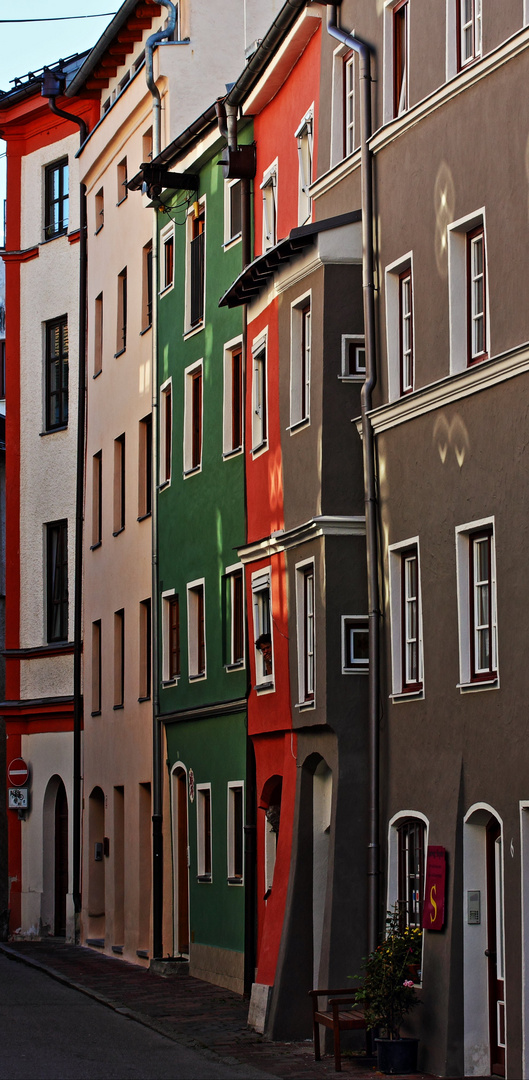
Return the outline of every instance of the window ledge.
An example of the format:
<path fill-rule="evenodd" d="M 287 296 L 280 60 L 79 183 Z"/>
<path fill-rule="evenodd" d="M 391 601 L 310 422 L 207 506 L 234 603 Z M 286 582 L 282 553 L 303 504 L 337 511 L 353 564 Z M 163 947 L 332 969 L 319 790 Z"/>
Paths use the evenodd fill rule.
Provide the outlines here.
<path fill-rule="evenodd" d="M 148 331 L 152 329 L 152 323 L 151 323 L 141 330 L 139 336 L 141 336 L 145 335 Z"/>
<path fill-rule="evenodd" d="M 223 453 L 223 460 L 227 460 L 235 456 L 240 456 L 243 450 L 242 446 L 237 447 L 232 450 Z"/>
<path fill-rule="evenodd" d="M 342 382 L 351 383 L 356 383 L 360 384 L 364 382 L 366 377 L 365 374 L 360 373 L 355 375 L 347 375 L 341 374 L 337 376 L 338 380 Z"/>
<path fill-rule="evenodd" d="M 364 675 L 369 673 L 369 667 L 367 666 L 360 665 L 357 667 L 346 667 L 342 668 L 342 675 L 355 674 L 353 675 L 360 674 Z"/>
<path fill-rule="evenodd" d="M 141 948 L 136 950 L 136 955 L 140 958 L 145 959 L 149 959 L 149 951 L 146 949 L 141 949 Z"/>
<path fill-rule="evenodd" d="M 290 432 L 290 434 L 296 433 L 298 431 L 302 428 L 310 426 L 310 417 L 307 416 L 295 422 L 288 426 L 287 426 L 286 430 Z"/>
<path fill-rule="evenodd" d="M 122 199 L 121 199 L 116 203 L 116 207 L 119 207 L 127 198 L 127 194 L 125 194 Z"/>
<path fill-rule="evenodd" d="M 159 290 L 159 297 L 163 296 L 168 292 L 173 289 L 174 285 L 174 281 L 171 281 L 171 282 L 166 285 L 165 285 L 163 289 Z"/>
<path fill-rule="evenodd" d="M 158 485 L 158 491 L 160 492 L 169 487 L 171 483 L 170 479 L 167 479 L 163 481 Z"/>
<path fill-rule="evenodd" d="M 118 530 L 113 531 L 112 535 L 115 537 L 119 536 L 124 530 L 125 528 L 125 526 L 121 526 Z"/>
<path fill-rule="evenodd" d="M 224 665 L 226 672 L 230 672 L 243 670 L 245 666 L 244 661 L 245 660 L 241 660 L 236 662 L 227 664 Z"/>
<path fill-rule="evenodd" d="M 456 684 L 461 693 L 470 693 L 484 690 L 499 689 L 499 680 L 497 676 L 489 679 L 478 680 Z"/>
<path fill-rule="evenodd" d="M 91 545 L 90 548 L 91 551 L 94 551 L 102 546 L 102 541 L 100 540 L 94 544 Z"/>
<path fill-rule="evenodd" d="M 67 229 L 63 230 L 52 235 L 53 236 L 44 237 L 42 244 L 47 244 L 63 236 L 67 236 Z"/>
<path fill-rule="evenodd" d="M 294 707 L 301 711 L 315 710 L 316 704 L 315 700 L 311 699 L 306 701 L 296 703 Z"/>
<path fill-rule="evenodd" d="M 228 877 L 227 880 L 228 885 L 235 885 L 240 886 L 244 884 L 243 878 L 241 877 L 237 877 L 233 876 L 235 877 Z"/>
<path fill-rule="evenodd" d="M 162 680 L 162 688 L 167 688 L 171 687 L 176 686 L 178 685 L 179 677 L 175 677 L 175 678 L 164 680 Z"/>
<path fill-rule="evenodd" d="M 122 703 L 120 704 L 114 704 L 113 706 L 113 710 L 116 711 L 123 710 L 124 708 L 124 704 Z"/>
<path fill-rule="evenodd" d="M 95 710 L 91 711 L 90 715 L 93 717 L 101 716 L 101 710 L 99 709 L 100 710 Z"/>
<path fill-rule="evenodd" d="M 185 479 L 202 471 L 202 463 L 190 469 L 183 471 L 183 478 Z"/>
<path fill-rule="evenodd" d="M 118 358 L 119 357 L 126 352 L 126 345 L 125 347 L 118 351 L 114 354 L 114 358 Z"/>
<path fill-rule="evenodd" d="M 194 327 L 190 327 L 185 331 L 183 335 L 183 339 L 186 340 L 204 329 L 204 321 L 202 321 Z"/>
<path fill-rule="evenodd" d="M 148 519 L 152 517 L 152 512 L 150 511 L 145 512 L 147 513 L 138 516 L 137 519 L 138 523 Z"/>
<path fill-rule="evenodd" d="M 91 378 L 95 379 L 99 377 L 102 373 L 102 368 L 101 368 L 91 376 L 93 377 Z"/>
<path fill-rule="evenodd" d="M 396 703 L 408 700 L 419 700 L 424 699 L 424 688 L 412 691 L 403 691 L 389 695 L 391 700 Z"/>
<path fill-rule="evenodd" d="M 274 691 L 275 689 L 275 685 L 273 681 L 268 682 L 255 685 L 253 689 L 258 693 Z"/>
<path fill-rule="evenodd" d="M 104 226 L 104 224 L 101 224 L 95 231 L 94 235 L 97 236 L 102 230 Z"/>
<path fill-rule="evenodd" d="M 212 875 L 210 874 L 205 874 L 201 875 L 197 875 L 197 882 L 202 883 L 211 883 L 212 881 Z"/>
<path fill-rule="evenodd" d="M 224 251 L 227 251 L 241 241 L 242 237 L 242 232 L 239 232 L 225 241 L 222 246 Z"/>
<path fill-rule="evenodd" d="M 198 681 L 207 679 L 206 678 L 206 673 L 204 672 L 199 672 L 201 673 L 194 674 L 190 674 L 188 677 L 189 681 L 192 682 Z"/>
<path fill-rule="evenodd" d="M 267 440 L 251 448 L 251 452 L 253 457 L 260 455 L 263 452 L 268 450 L 268 442 Z"/>
<path fill-rule="evenodd" d="M 151 700 L 151 695 L 150 694 L 143 696 L 139 696 L 137 700 L 138 700 L 139 703 L 143 703 Z"/>
<path fill-rule="evenodd" d="M 57 427 L 48 429 L 43 431 L 39 433 L 39 436 L 42 437 L 51 435 L 68 430 L 68 425 L 64 424 Z"/>

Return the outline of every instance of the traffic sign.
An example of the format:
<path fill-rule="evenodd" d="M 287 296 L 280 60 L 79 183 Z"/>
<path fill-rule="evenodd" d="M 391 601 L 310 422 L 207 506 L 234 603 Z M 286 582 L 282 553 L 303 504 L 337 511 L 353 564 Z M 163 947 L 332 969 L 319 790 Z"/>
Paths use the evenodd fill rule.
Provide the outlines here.
<path fill-rule="evenodd" d="M 19 757 L 12 760 L 9 765 L 7 772 L 9 784 L 13 787 L 21 787 L 28 783 L 29 777 L 29 768 L 27 764 L 23 759 Z"/>

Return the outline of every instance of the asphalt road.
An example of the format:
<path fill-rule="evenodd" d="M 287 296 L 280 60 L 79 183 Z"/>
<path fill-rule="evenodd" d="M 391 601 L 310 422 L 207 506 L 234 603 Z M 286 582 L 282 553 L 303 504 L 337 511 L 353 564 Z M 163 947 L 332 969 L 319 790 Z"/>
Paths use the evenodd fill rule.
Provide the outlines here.
<path fill-rule="evenodd" d="M 217 1057 L 188 1049 L 76 991 L 57 982 L 48 976 L 0 955 L 0 1080 L 130 1080 L 233 1080 L 270 1080 L 271 1074 L 228 1062 L 219 1062 Z"/>

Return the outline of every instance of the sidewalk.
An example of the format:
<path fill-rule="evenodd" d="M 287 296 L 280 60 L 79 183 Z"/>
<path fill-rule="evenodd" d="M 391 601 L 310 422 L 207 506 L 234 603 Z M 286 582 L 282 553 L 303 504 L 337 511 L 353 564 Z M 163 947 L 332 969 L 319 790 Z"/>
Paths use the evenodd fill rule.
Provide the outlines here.
<path fill-rule="evenodd" d="M 9 958 L 39 968 L 54 978 L 73 987 L 121 1013 L 192 1049 L 210 1051 L 226 1062 L 233 1062 L 254 1067 L 282 1080 L 323 1080 L 335 1076 L 333 1055 L 327 1055 L 318 1063 L 314 1061 L 312 1042 L 281 1043 L 268 1041 L 246 1026 L 248 1003 L 232 992 L 189 976 L 165 978 L 151 974 L 145 968 L 99 954 L 92 949 L 51 940 L 14 942 L 0 945 L 1 951 Z M 376 1060 L 345 1055 L 342 1060 L 342 1076 L 356 1080 L 383 1076 L 376 1068 Z M 427 1080 L 427 1074 L 416 1073 L 412 1080 Z"/>

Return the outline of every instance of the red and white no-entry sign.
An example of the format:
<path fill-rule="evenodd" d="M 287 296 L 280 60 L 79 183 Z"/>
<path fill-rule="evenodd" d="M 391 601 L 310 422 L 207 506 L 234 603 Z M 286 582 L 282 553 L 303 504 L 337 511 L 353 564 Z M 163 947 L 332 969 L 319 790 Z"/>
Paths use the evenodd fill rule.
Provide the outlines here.
<path fill-rule="evenodd" d="M 27 763 L 20 757 L 12 760 L 9 765 L 7 772 L 9 784 L 13 787 L 22 787 L 28 782 L 29 776 L 29 769 Z"/>

